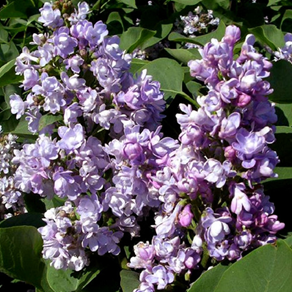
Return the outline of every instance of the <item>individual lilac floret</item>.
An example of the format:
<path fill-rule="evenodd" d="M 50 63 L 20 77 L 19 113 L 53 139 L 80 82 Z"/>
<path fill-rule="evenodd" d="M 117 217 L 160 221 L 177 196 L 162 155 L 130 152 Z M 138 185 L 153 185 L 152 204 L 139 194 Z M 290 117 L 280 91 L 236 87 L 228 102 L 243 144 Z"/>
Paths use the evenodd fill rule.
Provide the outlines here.
<path fill-rule="evenodd" d="M 58 146 L 62 149 L 67 150 L 65 151 L 69 152 L 75 149 L 79 148 L 84 141 L 84 130 L 81 124 L 76 124 L 73 128 L 65 127 L 66 126 L 59 127 L 58 132 L 59 135 L 61 139 L 58 143 Z"/>
<path fill-rule="evenodd" d="M 10 96 L 10 100 L 11 112 L 12 114 L 16 114 L 16 119 L 20 119 L 21 117 L 25 112 L 27 105 L 28 104 L 24 101 L 22 99 L 19 95 L 15 94 Z"/>
<path fill-rule="evenodd" d="M 66 198 L 67 196 L 70 200 L 74 200 L 81 194 L 81 190 L 80 186 L 78 182 L 78 178 L 72 171 L 68 170 L 64 170 L 63 167 L 58 167 L 54 172 L 52 176 L 54 183 L 54 191 L 56 195 L 62 198 Z"/>
<path fill-rule="evenodd" d="M 160 290 L 164 289 L 167 285 L 168 284 L 173 282 L 174 278 L 174 274 L 168 269 L 161 265 L 160 265 L 153 267 L 150 271 L 146 270 L 145 270 L 141 273 L 140 280 L 147 282 L 147 283 L 157 285 L 157 289 Z"/>
<path fill-rule="evenodd" d="M 134 251 L 136 256 L 131 258 L 129 263 L 128 264 L 129 267 L 137 269 L 143 268 L 145 269 L 152 266 L 152 264 L 155 254 L 155 250 L 154 246 L 147 243 L 146 243 L 141 242 L 134 246 Z"/>
<path fill-rule="evenodd" d="M 207 207 L 206 211 L 206 215 L 202 217 L 202 225 L 205 230 L 204 235 L 210 255 L 218 260 L 223 260 L 228 253 L 228 246 L 229 248 L 228 241 L 224 238 L 231 233 L 231 230 L 229 224 L 233 219 L 229 216 L 221 216 L 218 214 L 214 214 L 213 210 Z"/>
<path fill-rule="evenodd" d="M 40 7 L 40 11 L 41 15 L 38 20 L 39 22 L 43 23 L 44 26 L 55 28 L 59 27 L 63 25 L 63 20 L 61 17 L 61 13 L 59 9 L 53 9 L 53 5 L 51 3 L 47 2 L 46 1 L 41 9 Z"/>
<path fill-rule="evenodd" d="M 250 201 L 248 197 L 245 193 L 245 187 L 243 183 L 238 183 L 240 184 L 235 184 L 230 187 L 232 197 L 231 206 L 230 208 L 232 212 L 238 215 L 243 209 L 246 211 L 250 211 L 251 205 Z"/>
<path fill-rule="evenodd" d="M 94 27 L 90 22 L 85 32 L 85 34 L 84 36 L 87 41 L 92 49 L 96 47 L 103 42 L 104 38 L 108 35 L 108 31 L 106 25 L 101 21 L 95 22 Z"/>
<path fill-rule="evenodd" d="M 57 29 L 54 33 L 53 41 L 55 50 L 55 55 L 59 55 L 64 58 L 65 58 L 69 55 L 71 55 L 74 51 L 74 50 L 78 43 L 76 39 L 69 36 L 69 28 L 65 27 L 60 27 L 62 28 Z"/>
<path fill-rule="evenodd" d="M 89 6 L 87 2 L 79 2 L 77 5 L 77 9 L 78 10 L 74 9 L 74 13 L 72 13 L 68 19 L 71 23 L 72 24 L 78 22 L 80 20 L 84 20 L 90 12 L 90 10 Z"/>

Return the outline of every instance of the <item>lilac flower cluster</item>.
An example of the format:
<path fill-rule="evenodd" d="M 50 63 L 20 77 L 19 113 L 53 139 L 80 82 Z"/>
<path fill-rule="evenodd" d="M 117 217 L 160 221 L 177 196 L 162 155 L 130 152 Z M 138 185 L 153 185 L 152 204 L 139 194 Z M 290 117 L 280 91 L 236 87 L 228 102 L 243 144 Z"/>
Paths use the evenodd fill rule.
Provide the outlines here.
<path fill-rule="evenodd" d="M 218 27 L 219 23 L 219 18 L 214 17 L 212 9 L 205 11 L 201 6 L 197 6 L 194 11 L 190 11 L 187 15 L 182 16 L 174 22 L 173 28 L 173 32 L 180 33 L 190 38 L 194 38 L 200 35 L 206 34 L 214 30 Z M 148 48 L 141 50 L 140 46 L 132 52 L 132 57 L 139 59 L 148 59 L 152 60 L 157 59 L 160 53 L 166 48 L 171 47 L 171 43 L 167 40 L 163 40 Z M 188 49 L 196 48 L 200 48 L 201 46 L 197 44 L 187 42 L 182 47 Z M 137 27 L 140 22 L 139 18 L 136 22 Z"/>
<path fill-rule="evenodd" d="M 262 182 L 266 178 L 276 176 L 274 169 L 279 160 L 276 153 L 268 147 L 275 141 L 275 123 L 277 119 L 273 105 L 268 100 L 268 96 L 272 91 L 268 82 L 264 80 L 268 75 L 272 64 L 253 48 L 255 40 L 254 35 L 247 35 L 238 56 L 234 56 L 234 47 L 240 38 L 240 29 L 232 25 L 226 28 L 225 36 L 220 41 L 213 39 L 200 50 L 202 60 L 193 60 L 188 63 L 192 76 L 206 85 L 209 94 L 197 98 L 200 107 L 194 111 L 190 105 L 180 104 L 181 114 L 176 115 L 181 131 L 179 138 L 180 145 L 170 155 L 168 163 L 153 176 L 153 193 L 157 192 L 161 204 L 155 216 L 155 229 L 156 233 L 151 242 L 137 244 L 134 248 L 135 256 L 130 259 L 129 267 L 142 270 L 140 276 L 141 285 L 134 291 L 153 291 L 163 289 L 182 273 L 191 276 L 193 270 L 198 268 L 206 247 L 211 261 L 239 260 L 243 253 L 265 244 L 274 242 L 278 231 L 284 228 L 284 224 L 280 222 L 274 213 L 275 207 L 264 193 Z"/>
<path fill-rule="evenodd" d="M 201 6 L 197 6 L 194 11 L 190 11 L 187 15 L 181 16 L 179 20 L 178 18 L 175 23 L 175 27 L 176 27 L 175 31 L 184 35 L 191 38 L 194 38 L 199 35 L 205 34 L 217 28 L 219 23 L 219 18 L 213 16 L 213 10 L 204 11 Z M 193 48 L 199 48 L 200 46 L 196 44 L 190 43 L 186 43 L 184 47 L 188 49 Z"/>
<path fill-rule="evenodd" d="M 22 193 L 17 189 L 15 187 L 14 173 L 15 169 L 14 165 L 11 164 L 11 160 L 14 156 L 14 151 L 21 147 L 17 140 L 17 136 L 10 133 L 6 135 L 2 135 L 2 128 L 0 125 L 0 155 L 1 159 L 0 168 L 0 216 L 1 219 L 7 218 L 16 214 L 27 212 L 26 211 Z"/>
<path fill-rule="evenodd" d="M 177 139 L 163 136 L 161 123 L 165 105 L 159 82 L 155 81 L 144 71 L 134 77 L 129 70 L 132 56 L 120 50 L 118 36 L 109 36 L 106 25 L 100 21 L 93 23 L 86 19 L 90 11 L 88 4 L 81 1 L 76 9 L 66 2 L 46 3 L 40 10 L 39 20 L 47 29 L 47 33 L 33 35 L 34 52 L 25 47 L 16 60 L 16 73 L 23 76 L 22 86 L 25 92 L 23 96 L 15 94 L 10 96 L 11 111 L 19 120 L 23 115 L 30 131 L 36 135 L 35 143 L 24 143 L 21 148 L 14 147 L 15 137 L 10 137 L 1 149 L 3 155 L 2 172 L 10 173 L 6 161 L 11 160 L 13 164 L 13 183 L 1 181 L 2 203 L 14 203 L 12 196 L 7 197 L 9 187 L 18 198 L 23 193 L 31 193 L 50 200 L 57 197 L 64 205 L 47 210 L 44 215 L 45 226 L 38 229 L 43 239 L 43 257 L 50 260 L 53 268 L 79 271 L 90 264 L 92 253 L 102 256 L 108 253 L 117 257 L 121 251 L 121 242 L 126 233 L 132 238 L 140 235 L 140 222 L 154 213 L 154 236 L 147 242 L 140 241 L 133 249 L 135 256 L 129 259 L 128 267 L 140 270 L 140 285 L 134 292 L 166 289 L 183 274 L 186 281 L 191 281 L 195 270 L 201 268 L 203 257 L 210 256 L 210 263 L 226 260 L 232 261 L 239 260 L 244 252 L 276 240 L 276 233 L 285 226 L 274 213 L 275 207 L 264 193 L 262 181 L 275 176 L 274 169 L 279 160 L 276 153 L 268 146 L 275 141 L 275 123 L 277 119 L 273 105 L 267 99 L 272 90 L 266 80 L 272 64 L 254 49 L 254 35 L 247 35 L 238 56 L 234 56 L 234 47 L 240 38 L 240 29 L 229 25 L 221 41 L 214 39 L 199 50 L 203 59 L 189 61 L 191 75 L 206 86 L 208 94 L 197 98 L 199 109 L 193 109 L 190 105 L 180 104 L 181 113 L 175 115 L 181 131 Z"/>
<path fill-rule="evenodd" d="M 120 251 L 119 243 L 125 232 L 135 236 L 139 234 L 138 220 L 147 214 L 147 210 L 157 206 L 158 198 L 153 195 L 149 186 L 151 178 L 158 168 L 167 164 L 170 152 L 177 148 L 178 142 L 171 138 L 163 138 L 160 125 L 165 105 L 159 82 L 152 80 L 145 70 L 135 78 L 129 71 L 131 56 L 119 49 L 119 38 L 115 36 L 108 36 L 107 26 L 102 22 L 92 23 L 85 19 L 90 12 L 87 2 L 79 3 L 77 9 L 64 2 L 59 8 L 47 1 L 40 10 L 39 21 L 49 30 L 46 34 L 33 34 L 33 43 L 37 48 L 31 52 L 26 46 L 16 61 L 16 73 L 23 76 L 22 87 L 26 93 L 24 97 L 14 94 L 10 96 L 11 110 L 18 120 L 24 115 L 30 131 L 37 135 L 35 143 L 24 144 L 21 149 L 15 151 L 12 161 L 16 168 L 14 176 L 15 187 L 19 192 L 36 194 L 43 198 L 52 199 L 55 195 L 65 201 L 65 206 L 50 209 L 44 214 L 46 226 L 39 228 L 43 241 L 43 255 L 56 268 L 79 270 L 89 264 L 90 253 L 119 255 Z"/>

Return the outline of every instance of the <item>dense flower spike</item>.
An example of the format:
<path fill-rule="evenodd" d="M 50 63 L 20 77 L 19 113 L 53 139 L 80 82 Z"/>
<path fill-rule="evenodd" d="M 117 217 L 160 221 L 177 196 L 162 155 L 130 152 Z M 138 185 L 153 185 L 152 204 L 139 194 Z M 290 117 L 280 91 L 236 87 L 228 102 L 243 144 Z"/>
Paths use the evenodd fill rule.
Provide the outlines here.
<path fill-rule="evenodd" d="M 13 182 L 3 181 L 3 191 L 7 192 L 2 198 L 2 203 L 9 207 L 13 203 L 20 202 L 21 193 L 34 193 L 51 200 L 55 195 L 66 202 L 64 207 L 58 207 L 47 211 L 45 218 L 46 226 L 39 228 L 44 241 L 43 255 L 56 268 L 79 270 L 89 264 L 90 252 L 96 252 L 99 256 L 108 253 L 118 255 L 120 251 L 119 243 L 125 232 L 133 236 L 139 235 L 140 227 L 138 221 L 152 207 L 158 207 L 158 198 L 151 195 L 150 176 L 167 163 L 171 152 L 177 148 L 177 140 L 163 137 L 160 124 L 165 105 L 159 83 L 144 71 L 135 78 L 129 72 L 131 56 L 124 53 L 119 47 L 119 37 L 109 36 L 106 25 L 100 21 L 92 23 L 85 19 L 90 10 L 87 2 L 81 2 L 76 9 L 67 8 L 73 12 L 64 20 L 59 9 L 47 2 L 41 9 L 39 21 L 49 28 L 50 32 L 44 35 L 33 35 L 33 43 L 38 48 L 31 52 L 25 47 L 16 61 L 16 73 L 24 77 L 22 85 L 27 92 L 25 98 L 13 93 L 10 98 L 11 111 L 19 119 L 24 116 L 32 133 L 39 135 L 34 143 L 24 144 L 21 149 L 15 149 L 12 161 L 16 169 L 13 178 Z M 53 120 L 42 127 L 42 122 L 48 118 Z M 9 185 L 16 190 L 8 196 Z"/>
<path fill-rule="evenodd" d="M 273 105 L 268 100 L 267 95 L 272 92 L 268 82 L 263 80 L 269 75 L 271 63 L 255 50 L 253 46 L 255 40 L 252 35 L 247 35 L 238 58 L 234 58 L 233 49 L 240 36 L 240 30 L 235 26 L 228 26 L 222 41 L 214 39 L 199 50 L 203 59 L 189 61 L 191 75 L 206 84 L 208 91 L 207 95 L 198 97 L 199 108 L 194 111 L 190 105 L 180 104 L 181 114 L 177 114 L 177 120 L 181 128 L 179 137 L 180 145 L 170 155 L 170 159 L 167 165 L 153 176 L 153 185 L 162 204 L 155 217 L 155 230 L 157 235 L 153 237 L 153 243 L 139 243 L 134 249 L 136 256 L 132 258 L 129 267 L 143 270 L 140 277 L 141 285 L 136 291 L 151 291 L 164 289 L 166 284 L 174 280 L 169 271 L 176 274 L 197 268 L 203 252 L 203 244 L 208 250 L 209 256 L 217 261 L 227 260 L 231 261 L 239 260 L 244 252 L 276 240 L 275 234 L 285 226 L 273 213 L 274 206 L 264 194 L 261 181 L 269 177 L 277 176 L 273 171 L 279 160 L 276 153 L 268 147 L 275 141 L 273 124 L 277 119 Z M 143 253 L 145 247 L 148 253 Z M 263 110 L 261 115 L 259 109 Z"/>

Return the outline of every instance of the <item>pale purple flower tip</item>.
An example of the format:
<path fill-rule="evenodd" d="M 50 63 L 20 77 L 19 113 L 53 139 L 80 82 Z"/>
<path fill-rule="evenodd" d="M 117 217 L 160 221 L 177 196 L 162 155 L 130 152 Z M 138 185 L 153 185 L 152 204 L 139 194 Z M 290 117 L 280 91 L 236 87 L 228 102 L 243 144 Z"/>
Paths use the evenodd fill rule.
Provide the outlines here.
<path fill-rule="evenodd" d="M 183 227 L 187 227 L 191 224 L 193 216 L 192 212 L 191 211 L 191 205 L 189 204 L 187 205 L 186 205 L 179 215 L 179 222 Z"/>

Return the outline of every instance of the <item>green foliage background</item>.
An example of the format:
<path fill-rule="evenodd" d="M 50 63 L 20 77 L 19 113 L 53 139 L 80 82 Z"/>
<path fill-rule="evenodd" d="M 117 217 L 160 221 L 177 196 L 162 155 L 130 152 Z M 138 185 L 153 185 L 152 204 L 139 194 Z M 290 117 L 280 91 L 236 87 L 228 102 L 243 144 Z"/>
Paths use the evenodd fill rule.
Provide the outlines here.
<path fill-rule="evenodd" d="M 173 116 L 178 110 L 178 104 L 182 102 L 191 103 L 196 107 L 196 96 L 203 93 L 203 86 L 190 77 L 187 62 L 200 57 L 197 49 L 183 49 L 182 43 L 189 42 L 203 45 L 213 38 L 221 39 L 228 24 L 235 24 L 241 28 L 242 42 L 248 33 L 255 34 L 258 51 L 273 60 L 270 52 L 284 45 L 284 36 L 286 32 L 292 32 L 292 1 L 271 0 L 253 1 L 227 0 L 156 0 L 150 7 L 145 0 L 86 0 L 92 7 L 91 21 L 101 20 L 107 24 L 110 35 L 120 35 L 122 49 L 130 53 L 136 48 L 147 49 L 161 42 L 168 42 L 168 47 L 158 52 L 157 58 L 144 60 L 134 59 L 131 68 L 133 74 L 146 68 L 153 79 L 159 81 L 167 103 L 166 117 L 163 123 L 163 133 L 172 136 L 178 134 L 178 127 Z M 274 91 L 269 99 L 275 103 L 278 116 L 276 141 L 271 147 L 279 154 L 280 162 L 275 170 L 279 178 L 264 181 L 265 192 L 275 204 L 280 221 L 285 222 L 286 226 L 276 244 L 261 247 L 245 256 L 238 262 L 228 265 L 220 264 L 198 276 L 198 280 L 191 285 L 189 292 L 225 292 L 229 291 L 244 292 L 292 292 L 292 239 L 289 235 L 292 230 L 291 211 L 289 201 L 291 195 L 292 177 L 292 64 L 283 60 L 274 63 L 269 80 Z M 23 291 L 35 286 L 36 291 L 53 292 L 72 291 L 129 292 L 138 286 L 138 273 L 127 269 L 125 264 L 131 253 L 130 244 L 118 259 L 107 257 L 93 259 L 92 264 L 81 272 L 57 271 L 50 267 L 48 263 L 41 258 L 42 240 L 36 228 L 43 225 L 42 214 L 48 207 L 57 206 L 61 203 L 56 199 L 52 201 L 39 200 L 28 194 L 25 198 L 29 213 L 5 220 L 0 223 L 0 291 L 7 291 L 14 288 Z M 19 85 L 20 77 L 15 75 L 14 62 L 24 46 L 30 46 L 33 33 L 43 32 L 43 27 L 37 22 L 39 10 L 44 1 L 36 0 L 9 0 L 0 8 L 0 123 L 6 133 L 10 132 L 16 134 L 20 141 L 32 141 L 36 138 L 31 135 L 24 120 L 17 121 L 10 111 L 9 102 L 10 93 L 22 94 Z M 185 15 L 199 4 L 208 9 L 212 9 L 215 16 L 220 18 L 220 24 L 216 30 L 193 39 L 172 31 L 175 20 L 181 15 Z M 54 122 L 51 116 L 45 116 L 41 122 L 42 127 Z M 139 26 L 135 25 L 136 19 L 140 19 Z M 173 287 L 174 291 L 183 291 L 177 287 Z M 142 237 L 150 230 L 144 230 Z"/>

